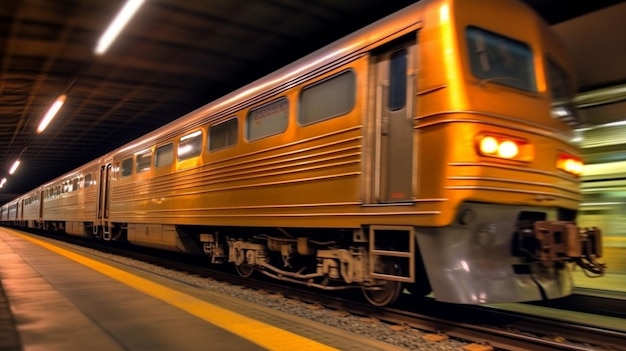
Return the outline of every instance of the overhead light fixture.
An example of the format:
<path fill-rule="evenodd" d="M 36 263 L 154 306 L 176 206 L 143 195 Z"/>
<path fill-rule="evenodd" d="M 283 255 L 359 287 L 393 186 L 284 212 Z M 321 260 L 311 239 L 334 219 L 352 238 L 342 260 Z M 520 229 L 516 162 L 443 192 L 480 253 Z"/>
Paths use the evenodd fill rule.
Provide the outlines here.
<path fill-rule="evenodd" d="M 19 166 L 21 162 L 22 161 L 16 160 L 11 167 L 9 171 L 10 176 L 11 175 L 14 174 L 17 169 Z"/>
<path fill-rule="evenodd" d="M 6 182 L 7 182 L 7 178 L 2 178 L 2 180 L 0 182 L 0 187 L 1 189 Z"/>
<path fill-rule="evenodd" d="M 98 55 L 103 55 L 136 12 L 146 0 L 127 0 L 127 1 L 120 11 L 100 38 L 94 52 Z"/>
<path fill-rule="evenodd" d="M 60 95 L 56 100 L 50 107 L 42 119 L 37 129 L 37 133 L 43 132 L 48 125 L 58 112 L 64 103 L 66 99 L 66 95 Z"/>

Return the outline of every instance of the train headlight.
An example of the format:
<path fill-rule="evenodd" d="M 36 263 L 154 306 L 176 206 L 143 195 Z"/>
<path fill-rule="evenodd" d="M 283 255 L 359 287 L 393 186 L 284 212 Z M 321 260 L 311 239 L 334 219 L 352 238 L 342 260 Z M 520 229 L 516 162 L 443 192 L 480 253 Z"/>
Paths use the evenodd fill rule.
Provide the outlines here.
<path fill-rule="evenodd" d="M 483 137 L 480 141 L 480 149 L 481 153 L 487 154 L 492 155 L 490 154 L 495 154 L 498 150 L 498 142 L 494 137 L 486 136 L 487 137 Z"/>
<path fill-rule="evenodd" d="M 568 173 L 576 176 L 580 176 L 584 170 L 584 165 L 581 159 L 575 156 L 565 153 L 560 153 L 557 160 L 557 168 Z"/>
<path fill-rule="evenodd" d="M 532 154 L 530 144 L 525 140 L 511 137 L 491 135 L 480 135 L 477 140 L 478 145 L 477 146 L 479 153 L 485 156 L 489 156 L 506 159 L 514 159 L 520 161 L 529 161 Z"/>
<path fill-rule="evenodd" d="M 500 143 L 500 144 L 498 148 L 498 155 L 501 157 L 509 159 L 512 158 L 516 157 L 519 153 L 519 148 L 516 143 L 512 141 L 507 140 Z"/>

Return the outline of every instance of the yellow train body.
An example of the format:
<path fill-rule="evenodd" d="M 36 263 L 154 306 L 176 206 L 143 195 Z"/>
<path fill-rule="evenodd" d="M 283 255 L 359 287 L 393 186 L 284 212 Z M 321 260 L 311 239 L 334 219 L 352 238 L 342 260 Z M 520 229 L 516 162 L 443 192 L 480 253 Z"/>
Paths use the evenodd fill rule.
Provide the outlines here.
<path fill-rule="evenodd" d="M 181 132 L 167 142 L 176 143 L 176 138 L 195 130 L 202 130 L 205 146 L 209 125 L 234 116 L 243 122 L 251 109 L 279 97 L 286 97 L 289 102 L 289 121 L 283 133 L 249 143 L 245 139 L 245 123 L 239 123 L 239 141 L 231 148 L 212 153 L 206 152 L 194 159 L 173 163 L 168 170 L 151 169 L 147 172 L 113 180 L 111 210 L 123 222 L 187 223 L 192 224 L 270 226 L 333 227 L 357 228 L 366 224 L 397 224 L 421 226 L 444 226 L 450 224 L 460 203 L 468 200 L 493 203 L 536 205 L 576 209 L 579 201 L 578 178 L 555 169 L 559 149 L 576 155 L 576 149 L 564 138 L 570 127 L 550 116 L 550 98 L 543 66 L 546 53 L 562 60 L 562 50 L 548 42 L 549 31 L 537 29 L 537 17 L 523 7 L 500 6 L 503 13 L 515 13 L 514 22 L 496 16 L 486 17 L 464 2 L 450 3 L 441 2 L 419 8 L 377 30 L 381 37 L 368 40 L 358 37 L 347 43 L 348 47 L 362 45 L 357 52 L 345 51 L 347 58 L 337 55 L 336 61 L 347 60 L 333 69 L 318 68 L 319 74 L 298 84 L 276 87 L 276 93 L 229 114 L 203 107 L 172 126 Z M 371 47 L 384 45 L 403 34 L 419 39 L 415 68 L 414 158 L 414 182 L 410 199 L 397 206 L 368 206 L 387 202 L 377 200 L 375 192 L 374 138 L 371 131 L 376 128 L 370 99 Z M 534 52 L 538 92 L 526 94 L 499 86 L 481 87 L 469 71 L 463 45 L 463 28 L 476 23 L 495 31 L 523 39 Z M 298 122 L 298 98 L 303 87 L 325 79 L 345 70 L 352 70 L 356 76 L 356 104 L 348 114 L 302 127 Z M 533 155 L 528 162 L 500 162 L 477 155 L 475 137 L 484 132 L 510 135 L 528 140 Z M 113 156 L 113 164 L 151 145 L 141 143 Z M 450 22 L 442 23 L 441 10 L 448 6 Z M 495 1 L 485 6 L 498 6 L 501 2 Z M 245 106 L 247 100 L 236 101 Z"/>

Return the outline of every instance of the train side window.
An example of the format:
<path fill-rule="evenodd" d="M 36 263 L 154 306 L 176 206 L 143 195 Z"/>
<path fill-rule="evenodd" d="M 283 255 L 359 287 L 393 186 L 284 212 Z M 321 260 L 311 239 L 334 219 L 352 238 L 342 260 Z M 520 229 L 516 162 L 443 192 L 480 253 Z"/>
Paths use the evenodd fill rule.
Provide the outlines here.
<path fill-rule="evenodd" d="M 132 173 L 133 165 L 133 161 L 132 157 L 131 157 L 124 159 L 121 163 L 121 176 L 124 177 L 130 176 Z"/>
<path fill-rule="evenodd" d="M 246 122 L 247 125 L 246 136 L 248 140 L 253 141 L 281 133 L 286 130 L 288 122 L 288 117 L 289 103 L 287 98 L 283 97 L 278 99 L 257 107 L 249 111 Z"/>
<path fill-rule="evenodd" d="M 72 186 L 71 191 L 77 191 L 79 188 L 79 178 L 76 178 L 72 180 Z"/>
<path fill-rule="evenodd" d="M 84 180 L 84 187 L 86 188 L 91 186 L 92 184 L 92 174 L 90 173 L 86 174 L 85 173 Z"/>
<path fill-rule="evenodd" d="M 170 143 L 156 148 L 155 167 L 160 167 L 164 166 L 169 165 L 173 162 L 173 145 L 174 144 Z"/>
<path fill-rule="evenodd" d="M 177 153 L 178 161 L 186 160 L 200 155 L 202 150 L 202 130 L 197 131 L 192 133 L 184 136 L 180 138 Z"/>
<path fill-rule="evenodd" d="M 407 87 L 407 49 L 402 49 L 391 54 L 389 66 L 390 71 L 389 74 L 389 97 L 388 106 L 389 110 L 394 111 L 400 110 L 406 105 Z"/>
<path fill-rule="evenodd" d="M 356 76 L 352 70 L 348 70 L 304 88 L 303 89 L 300 98 L 300 106 L 299 123 L 302 125 L 307 125 L 338 116 L 343 115 L 351 111 L 355 104 L 356 90 Z"/>
<path fill-rule="evenodd" d="M 136 154 L 136 173 L 144 172 L 150 169 L 152 161 L 152 149 L 147 149 L 145 150 L 140 152 Z"/>
<path fill-rule="evenodd" d="M 238 119 L 235 117 L 224 122 L 210 126 L 209 131 L 209 151 L 213 151 L 228 147 L 233 146 L 237 143 L 238 133 Z"/>

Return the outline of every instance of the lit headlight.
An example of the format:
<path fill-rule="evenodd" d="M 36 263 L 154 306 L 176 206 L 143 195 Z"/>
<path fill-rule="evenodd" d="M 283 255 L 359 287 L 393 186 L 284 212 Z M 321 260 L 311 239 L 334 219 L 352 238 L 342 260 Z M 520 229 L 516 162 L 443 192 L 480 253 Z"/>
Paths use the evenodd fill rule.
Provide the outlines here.
<path fill-rule="evenodd" d="M 519 153 L 519 149 L 518 145 L 514 142 L 513 141 L 505 140 L 499 144 L 498 151 L 498 155 L 501 157 L 509 159 L 512 158 L 516 157 Z"/>
<path fill-rule="evenodd" d="M 480 135 L 477 140 L 479 153 L 486 156 L 496 157 L 506 159 L 514 159 L 526 161 L 526 159 L 520 159 L 522 152 L 521 153 L 523 147 L 528 147 L 528 143 L 527 141 L 515 138 L 503 136 L 489 135 Z"/>
<path fill-rule="evenodd" d="M 565 153 L 560 153 L 557 162 L 557 168 L 575 176 L 579 176 L 583 173 L 584 169 L 584 165 L 581 159 L 575 156 Z"/>

